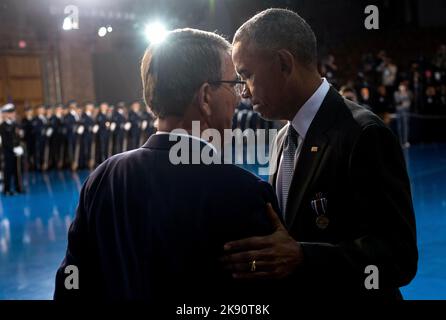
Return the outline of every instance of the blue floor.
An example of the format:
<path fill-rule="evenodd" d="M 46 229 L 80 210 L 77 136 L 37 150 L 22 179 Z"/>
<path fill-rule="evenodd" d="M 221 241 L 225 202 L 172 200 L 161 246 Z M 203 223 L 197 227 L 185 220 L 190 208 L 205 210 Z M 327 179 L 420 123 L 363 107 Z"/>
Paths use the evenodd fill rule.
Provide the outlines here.
<path fill-rule="evenodd" d="M 65 253 L 67 231 L 74 214 L 81 186 L 89 172 L 72 173 L 68 172 L 51 172 L 47 174 L 29 174 L 26 178 L 28 194 L 11 197 L 0 197 L 0 299 L 52 299 L 55 272 Z M 418 239 L 420 258 L 418 274 L 412 283 L 402 289 L 405 299 L 446 299 L 446 145 L 429 145 L 427 146 L 413 146 L 406 153 L 412 185 L 418 232 Z"/>

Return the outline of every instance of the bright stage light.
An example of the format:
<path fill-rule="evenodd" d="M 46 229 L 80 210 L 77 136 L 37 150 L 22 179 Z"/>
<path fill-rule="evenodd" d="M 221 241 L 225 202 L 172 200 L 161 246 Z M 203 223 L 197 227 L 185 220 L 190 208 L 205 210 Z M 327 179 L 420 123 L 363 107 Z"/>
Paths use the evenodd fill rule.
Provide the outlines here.
<path fill-rule="evenodd" d="M 107 32 L 109 32 L 109 33 L 113 31 L 112 27 L 109 25 L 107 27 Z"/>
<path fill-rule="evenodd" d="M 155 44 L 162 42 L 165 38 L 167 34 L 167 32 L 166 28 L 162 24 L 158 22 L 155 22 L 145 26 L 145 32 L 146 36 L 150 43 Z"/>
<path fill-rule="evenodd" d="M 99 37 L 103 37 L 105 36 L 107 32 L 107 28 L 105 27 L 100 27 L 98 30 L 98 35 Z"/>

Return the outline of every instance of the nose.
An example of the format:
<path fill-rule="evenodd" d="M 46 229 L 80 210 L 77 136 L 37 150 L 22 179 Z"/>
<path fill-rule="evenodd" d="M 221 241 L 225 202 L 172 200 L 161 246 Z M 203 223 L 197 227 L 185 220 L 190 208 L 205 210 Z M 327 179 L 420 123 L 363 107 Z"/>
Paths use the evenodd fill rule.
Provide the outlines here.
<path fill-rule="evenodd" d="M 249 88 L 247 84 L 246 83 L 243 87 L 243 88 L 241 96 L 245 99 L 250 99 L 252 96 Z"/>

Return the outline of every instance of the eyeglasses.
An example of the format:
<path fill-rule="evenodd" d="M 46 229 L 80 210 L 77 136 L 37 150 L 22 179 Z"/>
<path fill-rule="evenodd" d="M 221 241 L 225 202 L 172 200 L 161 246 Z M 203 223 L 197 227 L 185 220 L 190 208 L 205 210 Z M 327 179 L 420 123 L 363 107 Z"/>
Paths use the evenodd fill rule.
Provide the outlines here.
<path fill-rule="evenodd" d="M 231 87 L 233 87 L 237 95 L 241 96 L 242 95 L 244 88 L 245 90 L 246 81 L 240 80 L 236 79 L 238 80 L 227 80 L 211 81 L 207 82 L 212 85 L 219 85 L 225 83 L 227 83 L 231 85 Z"/>

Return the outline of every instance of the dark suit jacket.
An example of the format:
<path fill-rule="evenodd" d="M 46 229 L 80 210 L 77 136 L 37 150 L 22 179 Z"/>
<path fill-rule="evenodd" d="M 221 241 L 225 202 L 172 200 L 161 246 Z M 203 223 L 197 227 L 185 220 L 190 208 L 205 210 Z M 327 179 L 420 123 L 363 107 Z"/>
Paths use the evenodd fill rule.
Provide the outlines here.
<path fill-rule="evenodd" d="M 356 104 L 342 98 L 335 90 L 331 88 L 314 119 L 306 135 L 290 188 L 286 216 L 286 225 L 291 235 L 302 244 L 305 262 L 292 278 L 300 284 L 294 286 L 296 291 L 308 296 L 315 293 L 318 297 L 375 296 L 386 299 L 401 298 L 398 288 L 409 283 L 416 274 L 418 260 L 414 214 L 411 196 L 410 184 L 402 151 L 396 138 L 377 116 Z M 323 193 L 328 203 L 326 214 L 330 221 L 325 231 L 316 225 L 316 212 L 312 209 L 311 202 L 319 192 Z M 365 268 L 369 265 L 377 265 L 379 272 L 379 290 L 366 290 L 364 284 L 366 277 Z M 278 133 L 273 150 L 271 160 L 278 168 L 287 126 Z M 277 173 L 270 176 L 270 183 L 275 186 Z M 312 152 L 312 147 L 318 147 L 317 152 Z"/>
<path fill-rule="evenodd" d="M 251 298 L 256 285 L 233 281 L 229 273 L 223 270 L 219 258 L 223 253 L 224 242 L 252 236 L 269 234 L 272 230 L 265 212 L 267 202 L 272 202 L 277 209 L 277 203 L 271 186 L 248 172 L 233 165 L 208 165 L 202 164 L 174 165 L 169 162 L 169 150 L 177 141 L 169 141 L 169 135 L 153 135 L 141 148 L 113 156 L 102 164 L 89 176 L 82 189 L 75 219 L 70 227 L 66 257 L 57 273 L 55 299 L 82 298 L 105 299 L 146 299 L 152 302 L 160 300 L 187 302 L 191 300 L 201 302 L 210 301 L 217 302 L 241 295 Z M 64 272 L 66 265 L 76 265 L 79 269 L 79 290 L 66 290 L 64 286 L 66 276 Z"/>

